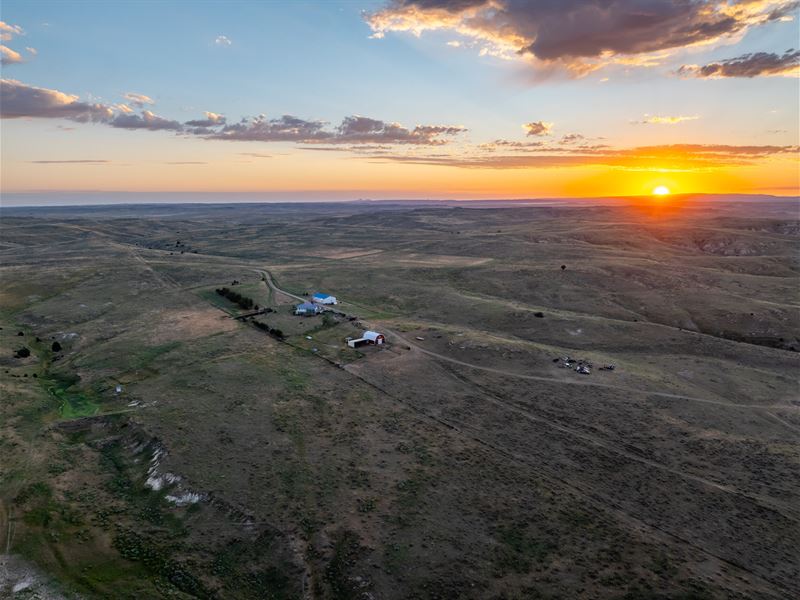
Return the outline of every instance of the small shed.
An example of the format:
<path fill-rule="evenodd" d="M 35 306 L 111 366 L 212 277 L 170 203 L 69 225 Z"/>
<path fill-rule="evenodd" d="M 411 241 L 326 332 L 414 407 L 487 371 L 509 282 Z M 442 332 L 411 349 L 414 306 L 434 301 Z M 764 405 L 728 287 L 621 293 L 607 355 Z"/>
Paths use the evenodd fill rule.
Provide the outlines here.
<path fill-rule="evenodd" d="M 385 337 L 383 334 L 373 331 L 365 331 L 362 336 L 362 338 L 368 340 L 370 343 L 378 345 L 385 343 Z"/>
<path fill-rule="evenodd" d="M 336 297 L 325 293 L 315 293 L 312 297 L 313 302 L 326 305 L 336 305 L 337 301 Z"/>
<path fill-rule="evenodd" d="M 312 316 L 317 314 L 321 311 L 320 307 L 315 304 L 308 302 L 304 302 L 304 303 L 297 305 L 294 312 L 295 315 L 306 316 Z"/>

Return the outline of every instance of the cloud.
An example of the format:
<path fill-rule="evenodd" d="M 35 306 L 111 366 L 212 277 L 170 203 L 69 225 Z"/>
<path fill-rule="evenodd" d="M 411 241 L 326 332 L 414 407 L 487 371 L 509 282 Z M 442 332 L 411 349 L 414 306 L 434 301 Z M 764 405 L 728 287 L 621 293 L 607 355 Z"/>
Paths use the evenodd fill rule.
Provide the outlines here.
<path fill-rule="evenodd" d="M 272 155 L 265 154 L 261 153 L 245 152 L 240 152 L 242 153 L 237 153 L 242 156 L 246 156 L 256 158 L 272 158 Z"/>
<path fill-rule="evenodd" d="M 586 138 L 580 134 L 568 134 L 563 136 L 562 137 L 560 143 L 563 144 L 572 144 L 581 141 Z"/>
<path fill-rule="evenodd" d="M 332 143 L 365 144 L 405 144 L 438 145 L 446 143 L 444 137 L 453 136 L 466 130 L 459 126 L 419 125 L 410 130 L 397 123 L 392 123 L 361 116 L 350 116 L 345 118 L 337 129 L 335 135 L 327 142 Z"/>
<path fill-rule="evenodd" d="M 787 76 L 800 74 L 800 51 L 790 49 L 782 55 L 774 53 L 761 52 L 749 54 L 701 66 L 697 65 L 685 65 L 678 69 L 678 74 L 685 77 L 710 78 L 735 77 L 753 78 L 759 76 L 773 76 L 780 75 Z"/>
<path fill-rule="evenodd" d="M 554 124 L 541 121 L 537 122 L 531 122 L 527 123 L 522 126 L 525 131 L 527 136 L 544 136 L 549 135 Z"/>
<path fill-rule="evenodd" d="M 205 119 L 187 121 L 185 125 L 190 127 L 207 128 L 226 124 L 226 118 L 222 115 L 216 113 L 205 111 Z"/>
<path fill-rule="evenodd" d="M 24 60 L 21 54 L 4 44 L 0 44 L 0 65 L 8 65 L 22 63 Z M 23 29 L 16 25 L 11 25 L 0 20 L 0 41 L 5 42 L 11 41 L 17 35 L 24 35 Z M 27 48 L 32 55 L 36 54 L 35 49 Z"/>
<path fill-rule="evenodd" d="M 276 119 L 268 119 L 264 114 L 248 119 L 244 119 L 238 123 L 225 125 L 222 129 L 206 136 L 210 139 L 245 141 L 261 141 L 266 142 L 283 141 L 304 142 L 329 138 L 331 134 L 323 130 L 325 123 L 321 121 L 308 121 L 288 114 Z"/>
<path fill-rule="evenodd" d="M 534 142 L 525 142 L 500 139 L 496 139 L 496 140 L 478 145 L 477 148 L 482 151 L 493 152 L 499 149 L 519 151 L 534 151 L 546 147 L 546 143 L 542 141 Z"/>
<path fill-rule="evenodd" d="M 106 164 L 112 162 L 108 160 L 94 159 L 76 159 L 74 160 L 38 160 L 28 161 L 29 163 L 36 164 Z"/>
<path fill-rule="evenodd" d="M 131 103 L 140 108 L 141 108 L 145 105 L 151 105 L 156 104 L 154 100 L 148 96 L 141 94 L 131 92 L 127 92 L 122 96 Z"/>
<path fill-rule="evenodd" d="M 28 85 L 12 79 L 1 79 L 0 84 L 0 117 L 5 118 L 65 118 L 81 122 L 104 122 L 111 118 L 114 114 L 111 108 L 102 104 L 82 102 L 78 101 L 78 96 L 63 93 L 59 91 Z"/>
<path fill-rule="evenodd" d="M 298 146 L 299 149 L 304 150 L 330 152 L 347 152 L 355 154 L 366 154 L 372 156 L 388 153 L 394 147 L 390 145 L 370 144 L 359 144 L 357 145 L 341 145 L 327 146 L 321 145 L 313 146 Z"/>
<path fill-rule="evenodd" d="M 116 116 L 108 121 L 108 124 L 115 128 L 132 129 L 159 130 L 165 130 L 180 131 L 184 128 L 180 122 L 161 117 L 148 110 L 144 110 L 141 114 L 123 113 Z"/>
<path fill-rule="evenodd" d="M 274 119 L 268 119 L 264 114 L 254 118 L 244 119 L 238 123 L 225 125 L 222 129 L 206 134 L 209 139 L 270 142 L 283 141 L 306 143 L 339 144 L 363 144 L 368 143 L 434 145 L 446 144 L 446 138 L 462 132 L 464 128 L 456 126 L 428 125 L 419 125 L 411 130 L 401 125 L 361 116 L 351 116 L 344 118 L 341 124 L 334 129 L 327 129 L 325 122 L 316 120 L 312 121 L 289 115 Z"/>
<path fill-rule="evenodd" d="M 216 37 L 215 42 L 214 40 L 215 45 L 220 46 L 227 47 L 232 45 L 232 41 L 228 37 L 224 35 L 219 35 L 221 36 Z"/>
<path fill-rule="evenodd" d="M 376 155 L 371 158 L 381 161 L 455 167 L 461 168 L 504 169 L 561 168 L 583 166 L 604 166 L 630 170 L 660 170 L 683 171 L 704 170 L 729 166 L 746 166 L 773 156 L 797 154 L 798 146 L 743 146 L 704 144 L 675 144 L 617 149 L 602 145 L 571 148 L 540 147 L 534 150 L 535 154 L 491 154 L 477 155 L 471 154 L 446 156 L 442 155 Z"/>
<path fill-rule="evenodd" d="M 23 60 L 22 56 L 19 53 L 4 45 L 0 45 L 0 64 L 7 65 L 21 63 Z"/>
<path fill-rule="evenodd" d="M 163 118 L 146 109 L 137 115 L 129 106 L 122 104 L 111 106 L 100 103 L 89 103 L 79 101 L 77 96 L 54 90 L 27 85 L 16 80 L 4 79 L 0 81 L 0 118 L 62 118 L 84 123 L 88 122 L 103 123 L 116 128 L 179 131 L 184 128 L 179 122 Z"/>
<path fill-rule="evenodd" d="M 211 112 L 205 112 L 205 119 L 188 121 L 184 124 L 158 115 L 149 110 L 142 110 L 138 113 L 126 103 L 110 104 L 81 102 L 77 96 L 54 90 L 28 85 L 12 79 L 1 79 L 0 84 L 0 118 L 61 118 L 81 122 L 103 123 L 115 128 L 134 130 L 162 130 L 179 132 L 208 139 L 271 142 L 290 142 L 312 144 L 372 144 L 443 145 L 451 137 L 465 131 L 464 127 L 444 125 L 418 125 L 410 129 L 399 124 L 360 116 L 347 116 L 338 127 L 330 128 L 325 121 L 307 120 L 291 115 L 270 119 L 263 115 L 243 119 L 237 123 L 228 123 L 225 116 Z M 153 103 L 152 99 L 141 94 L 127 93 L 124 97 L 138 105 Z"/>
<path fill-rule="evenodd" d="M 696 120 L 700 118 L 698 115 L 690 116 L 665 116 L 649 115 L 645 114 L 644 119 L 637 121 L 631 121 L 632 124 L 647 124 L 670 125 L 674 125 L 682 122 Z"/>
<path fill-rule="evenodd" d="M 5 22 L 0 21 L 0 41 L 8 41 L 12 40 L 15 35 L 24 35 L 23 29 L 19 26 L 15 25 L 11 25 Z"/>
<path fill-rule="evenodd" d="M 536 67 L 565 70 L 575 76 L 581 76 L 607 64 L 623 61 L 627 64 L 657 65 L 666 54 L 677 49 L 715 42 L 723 38 L 742 34 L 750 28 L 787 18 L 798 6 L 795 0 L 648 0 L 389 0 L 382 9 L 366 14 L 365 18 L 377 39 L 389 32 L 409 32 L 418 37 L 427 31 L 439 30 L 458 34 L 480 47 L 480 54 L 528 60 Z"/>

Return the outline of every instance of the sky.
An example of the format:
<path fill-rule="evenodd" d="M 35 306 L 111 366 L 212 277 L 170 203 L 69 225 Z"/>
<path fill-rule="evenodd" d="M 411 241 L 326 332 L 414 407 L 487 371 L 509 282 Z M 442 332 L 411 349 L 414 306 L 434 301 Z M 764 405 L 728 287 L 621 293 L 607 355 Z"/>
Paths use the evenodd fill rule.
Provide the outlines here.
<path fill-rule="evenodd" d="M 644 195 L 663 185 L 674 193 L 799 194 L 800 10 L 795 0 L 411 0 L 287 2 L 3 1 L 0 13 L 2 80 L 0 87 L 0 190 L 3 204 L 50 202 L 63 198 L 137 198 L 304 200 L 545 198 Z"/>

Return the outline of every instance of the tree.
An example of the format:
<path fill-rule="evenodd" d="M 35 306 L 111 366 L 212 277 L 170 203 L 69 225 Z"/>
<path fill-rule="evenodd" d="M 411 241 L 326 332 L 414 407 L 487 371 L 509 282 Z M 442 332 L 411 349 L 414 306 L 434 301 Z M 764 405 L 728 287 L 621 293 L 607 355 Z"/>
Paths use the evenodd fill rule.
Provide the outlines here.
<path fill-rule="evenodd" d="M 62 347 L 58 341 L 54 341 L 52 344 L 51 348 L 52 352 L 56 353 L 62 351 Z"/>
<path fill-rule="evenodd" d="M 26 347 L 22 347 L 16 351 L 15 356 L 18 358 L 25 358 L 29 357 L 31 353 L 29 349 Z"/>

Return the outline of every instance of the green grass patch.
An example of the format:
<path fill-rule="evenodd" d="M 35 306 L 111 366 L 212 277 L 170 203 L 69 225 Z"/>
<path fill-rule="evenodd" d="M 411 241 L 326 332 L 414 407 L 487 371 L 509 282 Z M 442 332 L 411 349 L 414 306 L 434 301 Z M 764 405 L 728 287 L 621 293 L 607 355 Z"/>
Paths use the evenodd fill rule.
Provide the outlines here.
<path fill-rule="evenodd" d="M 195 292 L 198 296 L 207 302 L 229 314 L 236 314 L 239 310 L 238 306 L 226 298 L 216 293 L 215 288 L 210 288 Z"/>
<path fill-rule="evenodd" d="M 94 390 L 83 390 L 78 386 L 80 379 L 77 375 L 58 373 L 50 373 L 45 377 L 40 378 L 41 384 L 58 403 L 58 413 L 61 418 L 68 419 L 80 418 L 97 414 L 101 407 Z"/>

